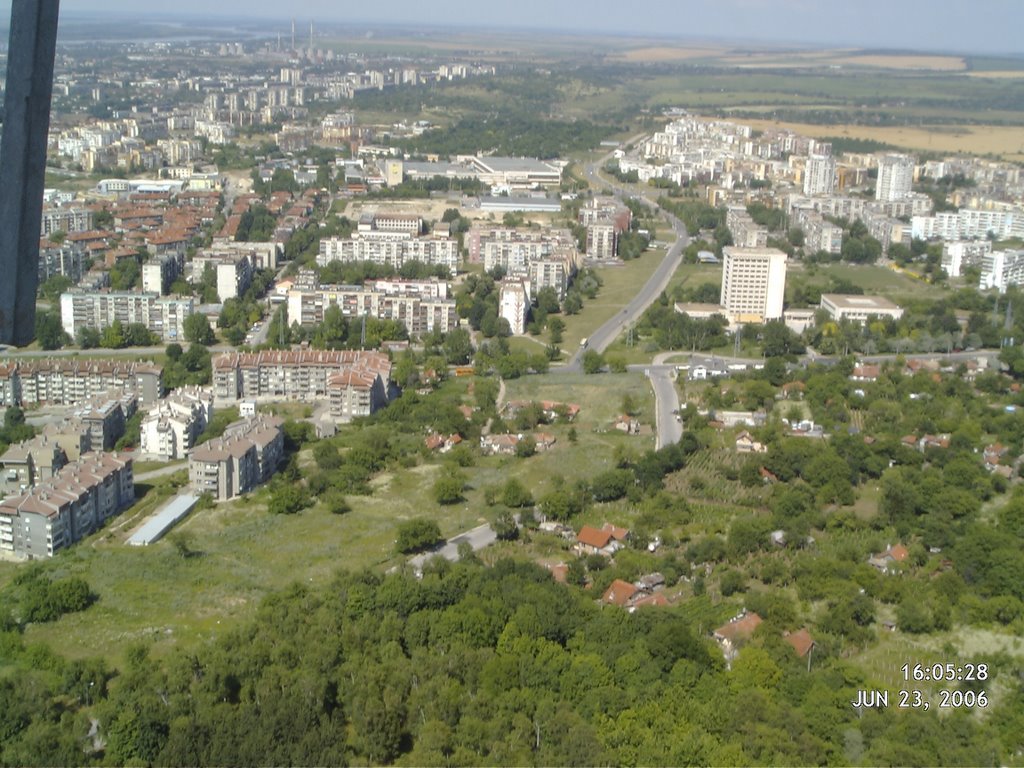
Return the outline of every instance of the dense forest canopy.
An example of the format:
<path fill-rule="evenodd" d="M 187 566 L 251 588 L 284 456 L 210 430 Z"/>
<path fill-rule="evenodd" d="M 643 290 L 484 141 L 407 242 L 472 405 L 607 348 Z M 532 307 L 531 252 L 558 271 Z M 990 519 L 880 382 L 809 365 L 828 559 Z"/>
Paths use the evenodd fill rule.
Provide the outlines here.
<path fill-rule="evenodd" d="M 150 659 L 144 644 L 135 648 L 125 669 L 115 675 L 100 662 L 68 662 L 21 643 L 14 629 L 2 634 L 5 656 L 34 670 L 0 680 L 4 765 L 269 765 L 273 764 L 534 765 L 946 764 L 979 765 L 1001 761 L 1020 748 L 1019 680 L 1013 681 L 1005 703 L 980 720 L 968 711 L 868 710 L 860 717 L 850 704 L 868 680 L 845 660 L 824 654 L 809 668 L 779 636 L 779 625 L 769 618 L 728 670 L 716 645 L 677 611 L 644 609 L 634 613 L 597 605 L 589 594 L 554 582 L 544 568 L 505 560 L 488 569 L 475 562 L 434 565 L 419 580 L 411 574 L 340 573 L 325 589 L 290 586 L 266 598 L 255 620 L 199 650 Z"/>

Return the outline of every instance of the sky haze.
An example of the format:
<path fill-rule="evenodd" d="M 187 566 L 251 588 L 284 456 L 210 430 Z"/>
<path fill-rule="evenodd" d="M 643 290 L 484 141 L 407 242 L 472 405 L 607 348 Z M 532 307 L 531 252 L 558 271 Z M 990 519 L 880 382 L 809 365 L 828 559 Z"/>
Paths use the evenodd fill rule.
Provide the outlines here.
<path fill-rule="evenodd" d="M 1024 2 L 1020 0 L 829 0 L 652 0 L 632 4 L 609 0 L 520 0 L 514 3 L 493 3 L 476 0 L 395 0 L 377 7 L 331 0 L 304 0 L 284 5 L 276 0 L 178 0 L 172 5 L 141 5 L 135 0 L 61 0 L 62 14 L 99 11 L 134 16 L 173 13 L 214 17 L 227 21 L 236 14 L 242 18 L 295 18 L 306 25 L 310 19 L 358 24 L 426 24 L 432 26 L 513 27 L 685 38 L 704 38 L 772 43 L 792 43 L 1024 55 Z M 9 16 L 9 2 L 0 6 Z"/>

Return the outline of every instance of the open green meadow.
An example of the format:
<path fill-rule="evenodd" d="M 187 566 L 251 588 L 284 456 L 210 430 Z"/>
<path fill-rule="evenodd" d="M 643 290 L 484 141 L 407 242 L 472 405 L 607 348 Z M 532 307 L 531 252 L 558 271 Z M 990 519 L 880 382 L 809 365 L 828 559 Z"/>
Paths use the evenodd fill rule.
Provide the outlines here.
<path fill-rule="evenodd" d="M 799 282 L 824 288 L 828 286 L 833 278 L 849 282 L 862 288 L 866 294 L 880 295 L 893 300 L 898 303 L 921 299 L 936 299 L 948 294 L 948 289 L 885 266 L 873 265 L 834 264 L 826 265 L 805 265 L 791 262 L 787 276 L 787 285 Z"/>
<path fill-rule="evenodd" d="M 595 300 L 585 299 L 583 308 L 577 315 L 561 315 L 566 324 L 561 347 L 570 353 L 578 347 L 581 340 L 617 314 L 632 300 L 658 267 L 665 255 L 664 249 L 656 248 L 646 252 L 638 258 L 615 266 L 608 266 L 597 270 L 603 284 Z"/>
<path fill-rule="evenodd" d="M 405 561 L 394 553 L 395 528 L 401 521 L 425 515 L 435 520 L 446 538 L 490 520 L 495 513 L 484 503 L 485 490 L 517 476 L 536 496 L 551 488 L 558 477 L 570 482 L 610 468 L 620 445 L 639 452 L 653 446 L 653 435 L 628 436 L 610 428 L 627 395 L 636 406 L 641 423 L 649 425 L 653 418 L 653 396 L 647 381 L 640 375 L 548 375 L 508 381 L 506 399 L 549 400 L 578 403 L 582 409 L 575 424 L 544 425 L 538 428 L 557 437 L 553 449 L 530 458 L 487 457 L 462 470 L 468 479 L 462 502 L 442 507 L 434 501 L 433 488 L 442 464 L 412 456 L 411 466 L 391 466 L 372 480 L 372 496 L 348 496 L 352 512 L 334 516 L 320 504 L 295 515 L 271 515 L 267 510 L 269 493 L 265 488 L 237 500 L 193 513 L 162 540 L 146 548 L 126 545 L 130 533 L 187 481 L 184 471 L 136 485 L 140 501 L 101 531 L 56 557 L 53 577 L 80 576 L 86 580 L 99 599 L 88 611 L 66 615 L 54 622 L 29 625 L 25 640 L 44 643 L 69 658 L 86 658 L 99 652 L 119 660 L 127 647 L 140 640 L 152 644 L 158 656 L 173 648 L 204 642 L 240 620 L 250 618 L 263 596 L 293 581 L 323 583 L 338 569 L 389 568 Z M 0 561 L 0 588 L 24 566 Z M 313 460 L 303 451 L 299 465 L 311 472 Z M 446 385 L 463 392 L 468 384 L 459 379 Z M 576 429 L 577 443 L 569 441 L 569 428 Z"/>

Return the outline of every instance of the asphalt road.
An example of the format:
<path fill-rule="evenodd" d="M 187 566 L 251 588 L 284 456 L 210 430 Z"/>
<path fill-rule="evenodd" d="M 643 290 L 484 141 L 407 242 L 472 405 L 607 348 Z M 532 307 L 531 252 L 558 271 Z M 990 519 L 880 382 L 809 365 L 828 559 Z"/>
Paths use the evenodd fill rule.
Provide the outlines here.
<path fill-rule="evenodd" d="M 680 220 L 666 212 L 677 238 L 658 267 L 637 295 L 617 314 L 593 332 L 587 339 L 587 346 L 577 350 L 565 365 L 551 368 L 551 372 L 578 373 L 582 370 L 582 356 L 589 348 L 602 353 L 630 324 L 637 321 L 643 313 L 660 295 L 667 287 L 672 276 L 681 263 L 683 251 L 689 243 L 688 233 Z M 597 175 L 596 165 L 589 165 L 586 172 L 588 176 L 595 185 L 605 183 Z M 638 197 L 625 190 L 612 186 L 613 194 L 620 199 L 627 196 Z M 643 196 L 646 202 L 657 207 L 655 202 Z"/>
<path fill-rule="evenodd" d="M 421 554 L 411 558 L 409 562 L 417 572 L 421 572 L 426 562 L 434 557 L 439 556 L 452 562 L 458 561 L 458 546 L 463 542 L 469 542 L 474 551 L 478 551 L 497 541 L 497 536 L 487 523 L 460 534 L 449 540 L 442 547 Z"/>
<path fill-rule="evenodd" d="M 681 439 L 683 430 L 681 424 L 676 415 L 680 406 L 675 383 L 675 373 L 671 366 L 653 366 L 648 369 L 648 376 L 654 390 L 656 402 L 656 448 L 659 449 L 676 443 Z"/>

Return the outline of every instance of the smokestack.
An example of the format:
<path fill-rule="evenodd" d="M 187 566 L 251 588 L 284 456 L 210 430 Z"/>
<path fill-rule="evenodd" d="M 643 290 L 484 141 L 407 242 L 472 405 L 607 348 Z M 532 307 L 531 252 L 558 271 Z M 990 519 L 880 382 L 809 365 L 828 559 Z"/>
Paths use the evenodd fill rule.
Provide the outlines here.
<path fill-rule="evenodd" d="M 309 44 L 311 55 L 314 47 L 314 24 L 312 20 L 310 23 L 310 37 Z"/>
<path fill-rule="evenodd" d="M 296 48 L 295 43 L 295 21 L 293 17 L 291 24 L 291 51 L 295 51 Z"/>

